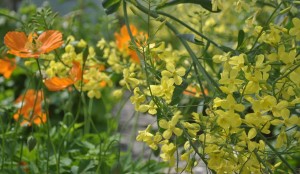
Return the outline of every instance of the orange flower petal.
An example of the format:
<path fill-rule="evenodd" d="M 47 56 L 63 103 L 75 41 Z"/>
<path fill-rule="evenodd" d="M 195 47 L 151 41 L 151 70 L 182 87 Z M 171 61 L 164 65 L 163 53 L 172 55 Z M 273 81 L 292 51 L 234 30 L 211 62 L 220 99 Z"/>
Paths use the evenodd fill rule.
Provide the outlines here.
<path fill-rule="evenodd" d="M 45 123 L 47 120 L 46 114 L 44 113 L 40 113 L 40 114 L 34 117 L 33 121 L 36 125 L 40 125 L 41 123 Z"/>
<path fill-rule="evenodd" d="M 15 50 L 10 50 L 6 53 L 12 54 L 19 57 L 24 58 L 32 58 L 30 57 L 34 58 L 38 58 L 41 53 L 36 53 L 26 52 L 22 52 Z"/>
<path fill-rule="evenodd" d="M 107 84 L 107 82 L 103 81 L 102 81 L 99 83 L 100 87 L 105 87 Z"/>
<path fill-rule="evenodd" d="M 81 79 L 82 77 L 82 72 L 80 63 L 77 61 L 73 61 L 73 66 L 69 73 L 70 73 L 70 76 L 73 80 L 75 82 Z"/>
<path fill-rule="evenodd" d="M 5 35 L 4 40 L 5 45 L 10 49 L 13 50 L 17 50 L 21 52 L 26 52 L 29 50 L 25 49 L 25 46 L 27 42 L 27 38 L 25 33 L 23 32 L 18 32 L 12 31 L 14 32 L 9 32 Z"/>
<path fill-rule="evenodd" d="M 46 79 L 44 82 L 45 86 L 51 91 L 59 91 L 66 88 L 67 87 L 75 83 L 72 79 L 68 78 L 64 78 L 52 77 L 54 78 Z"/>
<path fill-rule="evenodd" d="M 186 95 L 196 97 L 200 97 L 202 94 L 202 92 L 197 90 L 197 88 L 192 86 L 188 86 L 186 90 L 183 91 L 183 94 Z M 208 89 L 205 88 L 204 90 L 204 94 L 207 95 L 208 95 Z"/>
<path fill-rule="evenodd" d="M 36 125 L 38 122 L 39 121 L 35 121 L 36 117 L 37 117 L 41 116 L 42 120 L 40 119 L 41 122 L 38 124 L 43 123 L 46 121 L 44 117 L 43 119 L 42 107 L 43 93 L 42 91 L 36 91 L 32 89 L 29 90 L 27 90 L 25 94 L 20 96 L 16 99 L 15 103 L 18 103 L 23 102 L 20 104 L 22 104 L 21 108 L 15 113 L 13 117 L 15 120 L 19 120 L 21 115 L 22 117 L 23 121 L 19 124 L 23 125 L 27 125 L 30 126 L 33 121 Z"/>
<path fill-rule="evenodd" d="M 29 34 L 28 38 L 24 32 L 9 32 L 5 35 L 4 40 L 5 45 L 10 49 L 8 53 L 24 58 L 32 57 L 37 58 L 42 54 L 48 53 L 49 52 L 59 47 L 63 44 L 62 37 L 62 33 L 58 31 L 53 30 L 49 30 L 44 32 L 39 36 L 37 40 L 34 40 L 37 35 L 34 33 Z"/>
<path fill-rule="evenodd" d="M 140 63 L 140 60 L 137 54 L 134 50 L 130 50 L 129 53 L 130 56 L 133 61 L 137 63 Z"/>
<path fill-rule="evenodd" d="M 53 30 L 49 30 L 44 32 L 38 37 L 38 40 L 42 42 L 42 46 L 40 48 L 40 52 L 45 53 L 47 53 L 51 51 L 60 47 L 63 43 L 62 37 L 62 33 L 58 31 Z"/>
<path fill-rule="evenodd" d="M 10 77 L 12 73 L 16 67 L 16 60 L 14 59 L 3 58 L 5 59 L 0 59 L 0 74 L 4 74 L 3 75 L 6 79 L 10 78 Z"/>
<path fill-rule="evenodd" d="M 133 50 L 129 48 L 130 41 L 131 39 L 126 26 L 125 25 L 121 27 L 120 33 L 115 33 L 116 44 L 118 48 L 121 52 L 125 52 L 126 53 L 131 57 L 134 62 L 139 63 L 140 63 L 140 61 L 136 52 Z M 132 33 L 133 36 L 144 35 L 141 31 L 139 34 L 136 27 L 130 24 L 130 29 Z M 141 45 L 138 41 L 137 45 Z M 145 35 L 146 38 L 149 38 L 147 37 L 149 36 Z"/>
<path fill-rule="evenodd" d="M 126 51 L 128 52 L 129 50 L 128 45 L 129 47 L 129 42 L 131 39 L 126 26 L 124 24 L 121 28 L 120 33 L 115 33 L 116 43 L 118 48 L 122 51 Z M 138 33 L 136 27 L 132 25 L 130 25 L 130 29 L 134 37 Z"/>

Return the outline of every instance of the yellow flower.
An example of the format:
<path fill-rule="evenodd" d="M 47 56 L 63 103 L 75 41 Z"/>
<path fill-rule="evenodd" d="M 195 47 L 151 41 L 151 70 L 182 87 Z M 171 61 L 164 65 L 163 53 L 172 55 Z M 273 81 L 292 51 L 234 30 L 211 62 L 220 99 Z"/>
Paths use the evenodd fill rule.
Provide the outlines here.
<path fill-rule="evenodd" d="M 152 99 L 149 104 L 140 105 L 138 109 L 140 112 L 147 112 L 148 110 L 148 113 L 153 115 L 157 113 L 157 106 Z"/>
<path fill-rule="evenodd" d="M 200 129 L 200 125 L 196 123 L 183 122 L 183 126 L 187 129 L 190 136 L 192 137 L 196 137 L 196 136 Z"/>
<path fill-rule="evenodd" d="M 130 99 L 131 103 L 135 105 L 135 110 L 138 111 L 139 111 L 139 108 L 140 106 L 146 99 L 145 95 L 140 91 L 139 87 L 136 87 L 134 90 L 134 95 L 130 97 Z"/>
<path fill-rule="evenodd" d="M 237 104 L 234 98 L 230 93 L 225 100 L 224 98 L 223 100 L 217 97 L 218 98 L 214 99 L 214 107 L 219 107 L 220 105 L 223 109 L 235 111 L 234 110 L 241 112 L 245 109 L 244 105 L 240 104 Z"/>
<path fill-rule="evenodd" d="M 180 85 L 182 83 L 182 79 L 181 76 L 184 76 L 185 72 L 185 69 L 182 67 L 181 67 L 177 69 L 176 70 L 174 64 L 170 63 L 167 63 L 166 68 L 168 70 L 163 70 L 161 73 L 161 74 L 164 78 L 164 76 L 171 78 L 174 78 L 174 82 L 176 85 Z"/>
<path fill-rule="evenodd" d="M 177 112 L 176 112 L 170 121 L 168 121 L 164 119 L 159 120 L 159 126 L 164 129 L 166 129 L 163 133 L 163 137 L 168 140 L 169 139 L 170 139 L 173 133 L 177 136 L 180 136 L 181 135 L 183 131 L 179 128 L 175 127 L 177 124 L 180 118 L 182 118 L 182 114 L 181 116 L 179 111 Z"/>
<path fill-rule="evenodd" d="M 139 80 L 135 78 L 135 73 L 129 71 L 129 69 L 124 69 L 123 72 L 123 78 L 128 89 L 132 89 L 130 87 L 131 85 L 134 89 L 139 83 Z"/>
<path fill-rule="evenodd" d="M 166 77 L 163 77 L 161 80 L 161 84 L 159 85 L 150 85 L 150 89 L 152 93 L 152 95 L 159 97 L 163 97 L 165 99 L 167 103 L 170 103 L 173 95 L 174 87 L 175 89 L 174 83 L 174 79 L 170 79 Z"/>
<path fill-rule="evenodd" d="M 293 17 L 292 22 L 294 26 L 294 27 L 290 29 L 289 34 L 292 36 L 296 36 L 296 39 L 299 40 L 300 40 L 300 19 L 298 18 L 294 18 Z"/>
<path fill-rule="evenodd" d="M 257 134 L 257 132 L 255 128 L 251 128 L 248 133 L 248 138 L 250 139 L 254 138 Z"/>
<path fill-rule="evenodd" d="M 214 55 L 212 58 L 215 63 L 220 63 L 228 61 L 230 57 L 231 53 L 232 52 L 227 52 L 229 53 L 226 53 L 222 55 Z"/>
<path fill-rule="evenodd" d="M 181 155 L 180 158 L 181 160 L 188 161 L 190 160 L 190 154 L 195 151 L 192 150 L 192 149 L 188 151 Z"/>
<path fill-rule="evenodd" d="M 244 60 L 246 56 L 245 54 L 241 54 L 238 56 L 234 56 L 229 59 L 229 64 L 232 65 L 232 69 L 235 69 L 239 70 L 244 67 Z"/>
<path fill-rule="evenodd" d="M 260 38 L 259 40 L 272 45 L 275 45 L 279 43 L 281 39 L 281 34 L 282 32 L 286 32 L 286 29 L 282 27 L 274 25 L 275 24 L 270 24 L 270 30 L 266 31 L 268 32 L 263 32 L 263 33 Z"/>
<path fill-rule="evenodd" d="M 171 166 L 173 165 L 175 161 L 174 157 L 174 153 L 176 150 L 176 146 L 172 143 L 168 143 L 164 144 L 161 148 L 162 154 L 161 152 L 160 156 L 163 160 L 164 161 L 169 161 Z"/>
<path fill-rule="evenodd" d="M 233 110 L 225 112 L 221 110 L 214 111 L 218 116 L 217 122 L 219 126 L 223 128 L 228 132 L 229 129 L 232 128 L 236 128 L 240 126 L 242 122 L 242 121 L 239 114 L 233 112 Z"/>
<path fill-rule="evenodd" d="M 260 85 L 260 81 L 262 81 L 263 77 L 261 72 L 257 71 L 253 72 L 255 73 L 250 73 L 246 72 L 245 75 L 246 79 L 249 80 L 249 81 L 245 87 L 244 93 L 246 94 L 250 94 L 257 93 L 259 92 L 261 88 Z"/>
<path fill-rule="evenodd" d="M 248 126 L 253 127 L 259 129 L 262 133 L 269 134 L 270 132 L 269 127 L 270 129 L 270 123 L 271 117 L 267 115 L 262 115 L 261 112 L 256 112 L 254 113 L 250 113 L 246 114 L 244 121 Z M 255 133 L 253 129 L 252 131 L 248 133 L 248 137 L 250 140 L 252 136 L 255 136 Z"/>
<path fill-rule="evenodd" d="M 227 73 L 222 73 L 221 75 L 221 79 L 219 81 L 220 84 L 226 85 L 225 89 L 224 86 L 223 86 L 222 90 L 226 90 L 223 92 L 229 93 L 229 94 L 234 92 L 237 91 L 237 86 L 243 84 L 244 82 L 244 81 L 237 78 L 239 72 L 240 71 L 236 69 L 232 69 L 229 74 Z"/>
<path fill-rule="evenodd" d="M 278 56 L 279 60 L 280 60 L 284 63 L 288 65 L 292 65 L 294 62 L 296 58 L 297 53 L 295 49 L 288 52 L 285 52 L 285 48 L 284 45 L 280 45 L 282 46 L 279 46 L 278 51 Z"/>
<path fill-rule="evenodd" d="M 285 131 L 285 127 L 283 127 L 282 126 L 281 131 L 278 136 L 277 139 L 275 147 L 277 148 L 281 148 L 283 145 L 287 144 L 287 136 Z"/>
<path fill-rule="evenodd" d="M 79 47 L 85 48 L 87 45 L 86 40 L 85 42 L 82 38 L 77 44 L 78 48 Z"/>
<path fill-rule="evenodd" d="M 138 136 L 136 138 L 137 141 L 142 141 L 146 143 L 149 147 L 155 150 L 159 149 L 158 148 L 158 145 L 159 143 L 162 139 L 162 137 L 158 131 L 156 134 L 157 135 L 152 135 L 154 134 L 150 133 L 151 125 L 148 125 L 146 129 L 147 130 L 141 131 L 138 132 Z"/>

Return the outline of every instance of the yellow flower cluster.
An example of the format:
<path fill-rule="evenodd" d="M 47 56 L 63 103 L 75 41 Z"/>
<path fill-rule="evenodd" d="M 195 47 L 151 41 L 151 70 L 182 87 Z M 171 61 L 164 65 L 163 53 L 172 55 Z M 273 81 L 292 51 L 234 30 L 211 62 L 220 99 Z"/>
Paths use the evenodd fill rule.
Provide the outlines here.
<path fill-rule="evenodd" d="M 142 70 L 143 75 L 132 74 L 128 73 L 126 82 L 131 87 L 135 87 L 131 101 L 135 106 L 136 111 L 147 112 L 153 115 L 157 114 L 159 130 L 150 132 L 150 126 L 144 131 L 140 131 L 136 141 L 144 141 L 153 149 L 161 148 L 161 158 L 165 161 L 169 161 L 172 167 L 176 158 L 186 162 L 186 167 L 181 169 L 190 172 L 197 163 L 191 156 L 198 155 L 207 165 L 211 169 L 218 173 L 251 173 L 274 172 L 279 166 L 288 164 L 268 162 L 277 157 L 281 158 L 281 154 L 276 154 L 278 152 L 287 153 L 291 149 L 295 148 L 299 150 L 300 119 L 295 109 L 300 101 L 300 79 L 296 76 L 300 73 L 299 62 L 299 18 L 290 19 L 292 27 L 285 27 L 285 20 L 278 24 L 269 23 L 267 27 L 258 26 L 256 19 L 260 12 L 264 10 L 256 7 L 242 17 L 249 20 L 240 26 L 246 28 L 245 32 L 253 34 L 243 42 L 241 48 L 220 54 L 215 54 L 215 48 L 207 48 L 215 55 L 211 57 L 214 63 L 210 68 L 206 67 L 206 71 L 212 72 L 211 68 L 218 68 L 221 73 L 215 75 L 221 92 L 215 96 L 205 100 L 207 108 L 204 112 L 199 105 L 196 109 L 201 111 L 190 113 L 185 109 L 178 108 L 178 103 L 173 102 L 174 96 L 178 95 L 177 90 L 181 87 L 185 89 L 183 82 L 199 83 L 193 73 L 186 74 L 187 70 L 177 63 L 180 58 L 176 60 L 176 55 L 172 59 L 169 52 L 155 47 L 141 55 L 145 57 L 145 66 Z M 221 14 L 228 14 L 230 10 L 228 4 L 220 1 L 212 1 L 213 9 L 221 8 L 223 9 L 219 18 L 226 17 Z M 255 0 L 248 4 L 243 1 L 236 1 L 237 11 L 248 9 L 255 5 Z M 211 29 L 218 17 L 210 16 L 203 27 L 204 31 Z M 224 26 L 229 25 L 237 16 L 225 15 L 230 17 L 224 22 Z M 220 26 L 213 30 L 220 34 L 229 33 Z M 184 148 L 179 147 L 178 139 L 183 140 Z M 274 141 L 270 143 L 266 137 L 274 137 Z M 137 77 L 147 77 L 147 83 Z M 191 62 L 187 61 L 184 65 L 191 66 Z M 270 151 L 275 152 L 275 157 L 270 155 Z M 184 103 L 184 97 L 180 104 Z"/>

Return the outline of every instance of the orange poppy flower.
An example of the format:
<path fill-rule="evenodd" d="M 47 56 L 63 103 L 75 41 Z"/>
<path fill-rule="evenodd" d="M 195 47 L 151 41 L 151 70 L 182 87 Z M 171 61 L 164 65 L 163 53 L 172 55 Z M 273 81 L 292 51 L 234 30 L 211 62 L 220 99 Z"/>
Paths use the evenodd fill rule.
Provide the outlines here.
<path fill-rule="evenodd" d="M 38 37 L 37 34 L 30 33 L 28 38 L 24 32 L 15 32 L 17 31 L 9 32 L 7 33 L 4 38 L 4 42 L 5 44 L 9 49 L 8 53 L 24 58 L 27 58 L 32 57 L 37 58 L 42 54 L 48 53 L 49 52 L 60 47 L 63 43 L 62 38 L 62 33 L 58 31 L 53 30 L 49 30 L 44 32 L 40 35 Z"/>
<path fill-rule="evenodd" d="M 41 123 L 45 123 L 47 120 L 46 114 L 42 112 L 42 101 L 44 96 L 43 95 L 42 91 L 36 91 L 32 89 L 29 89 L 25 94 L 18 97 L 15 102 L 17 104 L 21 104 L 20 109 L 18 109 L 17 113 L 14 114 L 13 118 L 17 121 L 22 117 L 23 119 L 21 123 L 22 127 L 23 125 L 27 125 L 29 126 L 33 123 L 37 125 L 40 125 Z"/>
<path fill-rule="evenodd" d="M 1 59 L 0 60 L 0 74 L 4 74 L 3 75 L 6 79 L 10 78 L 10 77 L 12 73 L 16 67 L 16 60 L 14 59 L 10 59 L 6 57 L 7 58 Z"/>
<path fill-rule="evenodd" d="M 72 85 L 78 81 L 81 80 L 82 74 L 81 66 L 79 62 L 75 61 L 73 62 L 73 66 L 69 73 L 69 77 L 60 78 L 58 77 L 53 77 L 49 79 L 44 80 L 44 83 L 47 88 L 51 91 L 59 91 L 64 89 L 71 85 Z"/>
<path fill-rule="evenodd" d="M 30 172 L 28 163 L 24 161 L 21 161 L 19 164 L 24 173 L 29 173 Z"/>
<path fill-rule="evenodd" d="M 187 89 L 183 91 L 183 94 L 186 95 L 196 97 L 200 97 L 202 94 L 201 89 L 200 91 L 199 87 L 196 87 L 192 85 L 190 85 L 186 88 Z M 206 89 L 204 89 L 204 94 L 207 95 L 208 95 L 208 90 Z"/>
<path fill-rule="evenodd" d="M 121 28 L 120 33 L 115 33 L 115 37 L 117 46 L 120 51 L 123 52 L 127 53 L 131 58 L 134 62 L 139 63 L 140 63 L 139 56 L 138 58 L 137 52 L 129 48 L 129 43 L 131 39 L 129 35 L 128 31 L 125 25 L 124 24 Z M 130 25 L 130 29 L 131 31 L 133 36 L 137 36 L 142 35 L 140 36 L 145 35 L 141 32 L 142 33 L 138 33 L 136 26 Z"/>

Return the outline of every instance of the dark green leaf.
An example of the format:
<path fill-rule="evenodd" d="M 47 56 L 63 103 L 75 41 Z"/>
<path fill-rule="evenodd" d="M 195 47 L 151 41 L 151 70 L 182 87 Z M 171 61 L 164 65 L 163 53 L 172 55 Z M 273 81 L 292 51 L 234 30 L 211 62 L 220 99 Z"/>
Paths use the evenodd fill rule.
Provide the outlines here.
<path fill-rule="evenodd" d="M 95 165 L 92 161 L 88 160 L 81 160 L 79 165 L 78 172 L 79 173 L 84 173 L 95 167 Z"/>
<path fill-rule="evenodd" d="M 88 46 L 86 46 L 83 51 L 83 57 L 84 63 L 87 59 L 89 54 L 89 51 Z"/>
<path fill-rule="evenodd" d="M 72 123 L 74 119 L 74 117 L 72 113 L 70 112 L 69 112 L 65 114 L 63 120 L 64 124 L 68 126 L 70 126 Z"/>
<path fill-rule="evenodd" d="M 121 3 L 121 0 L 104 0 L 102 3 L 102 4 L 105 9 L 106 14 L 108 14 L 108 15 L 113 13 L 117 11 Z"/>
<path fill-rule="evenodd" d="M 183 91 L 187 88 L 188 84 L 184 79 L 182 83 L 182 84 L 175 87 L 173 94 L 172 101 L 171 100 L 171 105 L 175 105 L 179 103 L 182 97 L 183 93 Z"/>
<path fill-rule="evenodd" d="M 109 8 L 109 7 L 114 5 L 120 2 L 120 0 L 105 0 L 102 2 L 102 6 L 105 8 Z"/>
<path fill-rule="evenodd" d="M 220 47 L 223 51 L 227 53 L 228 52 L 233 52 L 236 51 L 231 48 L 226 46 L 220 46 Z"/>
<path fill-rule="evenodd" d="M 245 34 L 243 30 L 239 30 L 238 37 L 238 43 L 237 48 L 239 48 L 242 44 L 244 40 Z"/>
<path fill-rule="evenodd" d="M 203 45 L 205 44 L 201 41 L 197 39 L 196 39 L 194 34 L 179 34 L 177 35 L 180 39 L 181 38 L 192 43 L 199 45 Z"/>
<path fill-rule="evenodd" d="M 217 11 L 212 11 L 212 7 L 211 0 L 172 0 L 170 1 L 169 1 L 158 6 L 157 9 L 159 9 L 170 6 L 184 3 L 189 3 L 201 5 L 203 8 L 211 12 L 220 12 L 219 8 Z"/>
<path fill-rule="evenodd" d="M 37 143 L 36 139 L 32 136 L 29 136 L 27 140 L 27 144 L 29 151 L 32 151 L 36 145 Z"/>

